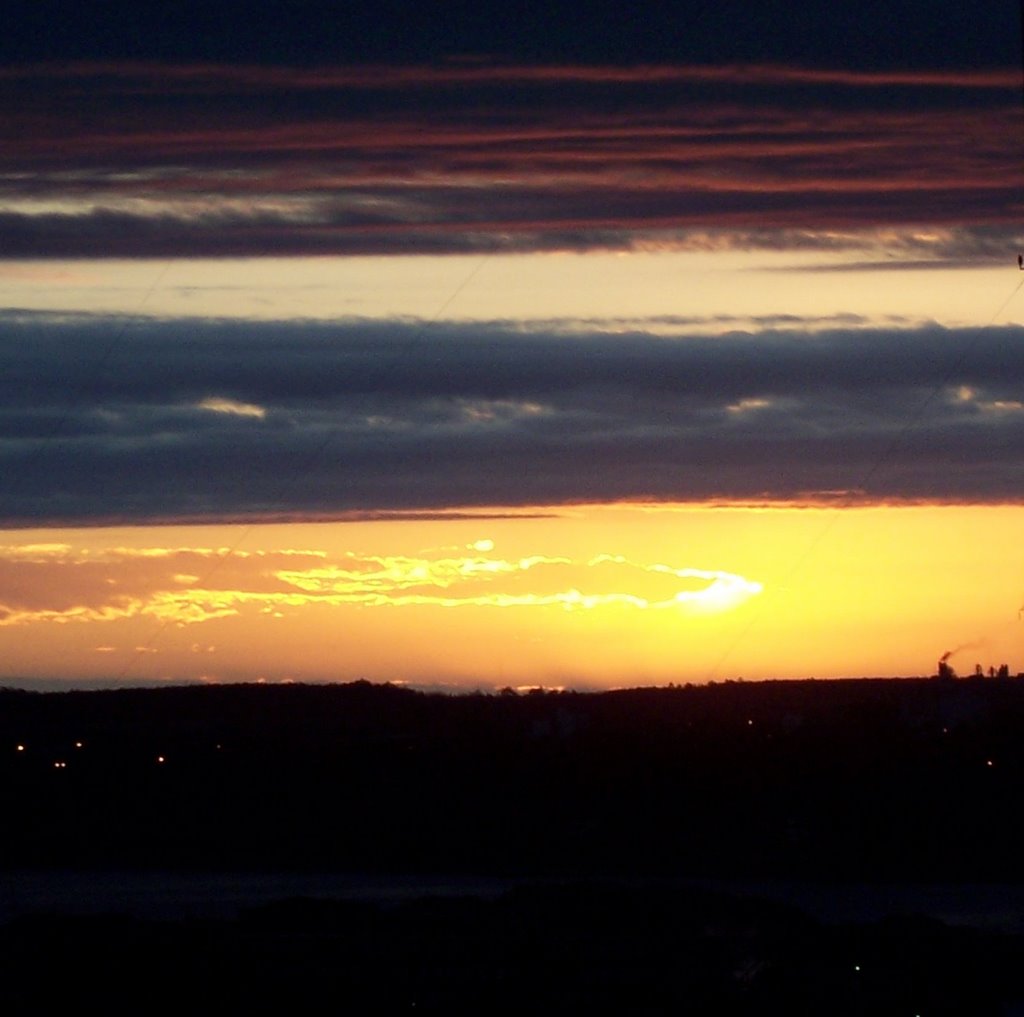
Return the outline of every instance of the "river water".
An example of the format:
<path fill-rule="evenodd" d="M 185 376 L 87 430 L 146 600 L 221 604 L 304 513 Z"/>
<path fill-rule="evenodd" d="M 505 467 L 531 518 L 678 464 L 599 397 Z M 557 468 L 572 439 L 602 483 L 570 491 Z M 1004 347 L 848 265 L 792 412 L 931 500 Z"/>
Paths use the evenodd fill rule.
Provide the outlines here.
<path fill-rule="evenodd" d="M 278 873 L 221 873 L 54 871 L 16 870 L 0 873 L 0 923 L 19 916 L 38 914 L 125 914 L 148 919 L 233 918 L 246 909 L 294 898 L 392 903 L 426 897 L 473 897 L 492 899 L 520 884 L 537 884 L 538 880 L 457 876 Z M 828 923 L 869 922 L 892 916 L 925 916 L 950 924 L 1024 935 L 1024 884 L 875 884 L 786 881 L 677 881 L 668 883 L 735 895 L 785 902 L 813 918 Z"/>

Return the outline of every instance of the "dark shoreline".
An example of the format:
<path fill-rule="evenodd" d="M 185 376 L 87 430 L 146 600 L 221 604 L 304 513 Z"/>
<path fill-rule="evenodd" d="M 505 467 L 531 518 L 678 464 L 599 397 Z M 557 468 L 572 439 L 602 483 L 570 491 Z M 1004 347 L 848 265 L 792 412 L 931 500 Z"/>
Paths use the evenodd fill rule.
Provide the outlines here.
<path fill-rule="evenodd" d="M 326 1005 L 358 1013 L 419 1013 L 558 1014 L 590 1011 L 655 1014 L 771 1015 L 826 1012 L 843 1015 L 937 1014 L 1006 1017 L 1023 1012 L 1024 934 L 946 923 L 913 911 L 827 922 L 785 899 L 673 884 L 582 881 L 487 887 L 402 886 L 397 894 L 382 886 L 342 899 L 306 893 L 241 904 L 229 914 L 203 911 L 154 918 L 116 907 L 86 914 L 41 912 L 0 921 L 0 1002 L 9 1013 L 37 1007 L 94 1005 L 151 1012 L 199 1011 L 318 1012 Z"/>

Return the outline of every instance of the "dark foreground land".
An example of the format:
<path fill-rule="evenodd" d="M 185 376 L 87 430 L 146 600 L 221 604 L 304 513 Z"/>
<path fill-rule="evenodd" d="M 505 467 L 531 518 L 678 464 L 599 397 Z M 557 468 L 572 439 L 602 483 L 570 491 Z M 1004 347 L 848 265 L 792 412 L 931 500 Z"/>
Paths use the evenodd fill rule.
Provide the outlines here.
<path fill-rule="evenodd" d="M 580 1012 L 601 1007 L 623 1013 L 1024 1014 L 1024 919 L 1010 898 L 1000 919 L 970 920 L 971 895 L 981 885 L 1020 888 L 1024 861 L 1024 679 L 909 680 L 742 683 L 614 693 L 439 697 L 388 686 L 233 686 L 45 694 L 0 690 L 0 808 L 5 921 L 0 926 L 0 1005 L 93 1001 L 150 1009 L 154 998 L 172 1008 L 313 1007 L 314 1001 L 359 1012 Z M 59 914 L 28 906 L 22 883 L 70 871 L 130 875 L 172 873 L 270 880 L 275 873 L 396 874 L 427 887 L 440 874 L 479 881 L 490 890 L 342 900 L 307 895 L 253 903 L 225 916 L 202 911 L 169 919 L 118 907 L 82 915 L 69 900 Z M 783 887 L 796 881 L 885 896 L 885 888 L 936 884 L 964 897 L 959 919 L 895 910 L 863 919 L 810 913 L 783 893 L 759 896 L 750 885 Z"/>

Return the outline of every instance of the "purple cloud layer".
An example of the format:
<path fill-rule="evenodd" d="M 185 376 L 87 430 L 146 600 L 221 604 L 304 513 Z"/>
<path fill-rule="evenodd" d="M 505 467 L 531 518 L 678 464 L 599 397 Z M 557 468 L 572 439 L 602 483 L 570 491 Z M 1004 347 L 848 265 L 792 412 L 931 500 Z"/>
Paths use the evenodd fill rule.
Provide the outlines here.
<path fill-rule="evenodd" d="M 1015 71 L 827 71 L 793 67 L 445 65 L 301 68 L 95 64 L 14 66 L 0 72 L 0 257 L 186 256 L 576 249 L 631 246 L 639 231 L 848 229 L 915 223 L 994 228 L 1021 227 L 1020 80 Z"/>

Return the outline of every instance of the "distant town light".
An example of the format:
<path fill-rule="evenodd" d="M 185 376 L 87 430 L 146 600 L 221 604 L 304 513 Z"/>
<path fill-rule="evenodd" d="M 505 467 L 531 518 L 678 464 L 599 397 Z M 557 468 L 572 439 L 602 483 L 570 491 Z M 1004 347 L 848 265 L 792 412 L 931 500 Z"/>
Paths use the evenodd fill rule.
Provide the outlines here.
<path fill-rule="evenodd" d="M 21 752 L 25 751 L 25 747 L 24 744 L 17 744 L 16 749 L 16 751 Z"/>
<path fill-rule="evenodd" d="M 163 764 L 166 761 L 164 756 L 159 754 L 156 758 L 156 762 L 159 764 Z"/>

